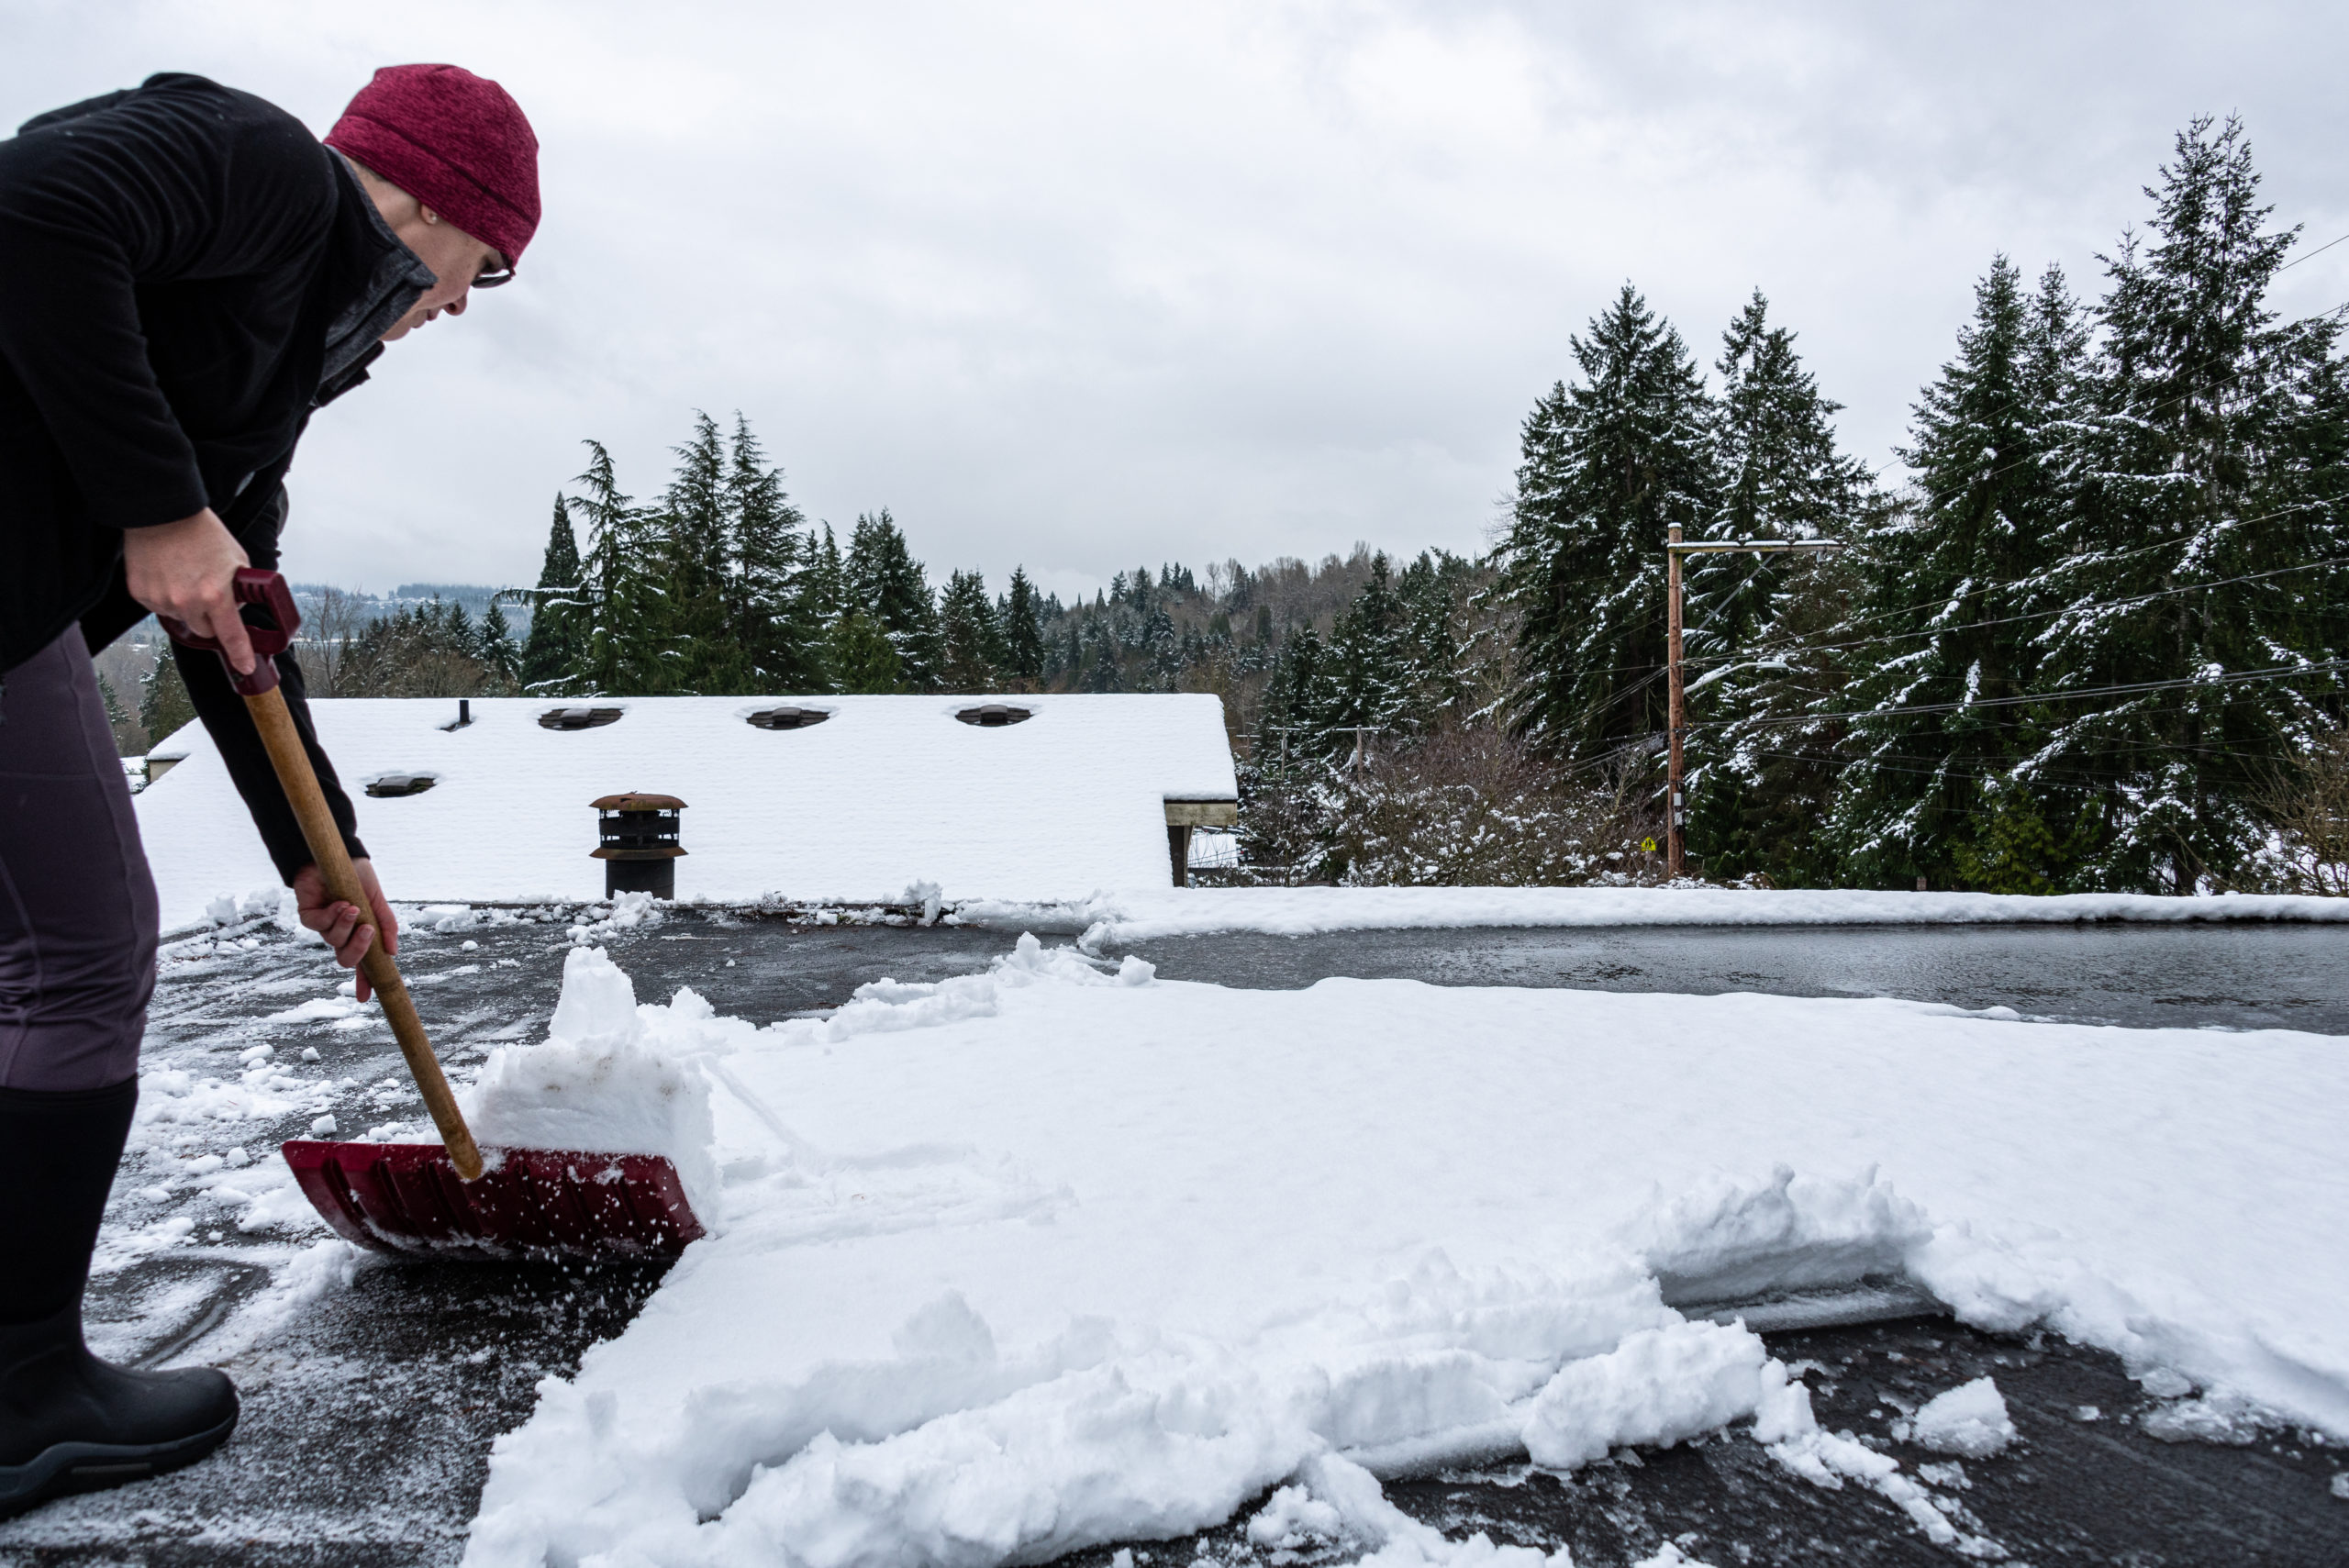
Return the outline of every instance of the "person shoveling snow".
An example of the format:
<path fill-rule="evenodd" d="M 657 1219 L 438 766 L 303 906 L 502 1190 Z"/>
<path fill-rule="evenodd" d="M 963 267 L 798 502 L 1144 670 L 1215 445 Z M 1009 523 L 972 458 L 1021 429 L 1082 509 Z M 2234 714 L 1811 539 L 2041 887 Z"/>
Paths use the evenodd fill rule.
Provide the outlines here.
<path fill-rule="evenodd" d="M 90 657 L 153 611 L 221 652 L 177 655 L 186 685 L 308 926 L 378 984 L 397 929 L 355 830 L 355 817 L 308 725 L 293 655 L 261 658 L 235 598 L 240 569 L 274 564 L 286 504 L 283 482 L 310 413 L 362 382 L 384 346 L 510 276 L 540 218 L 535 137 L 518 105 L 498 84 L 447 64 L 379 71 L 321 142 L 284 109 L 195 75 L 171 74 L 36 117 L 0 148 L 0 485 L 9 500 L 11 558 L 0 579 L 0 1506 L 5 1518 L 62 1492 L 115 1485 L 199 1460 L 228 1437 L 239 1415 L 235 1389 L 218 1371 L 133 1372 L 95 1359 L 84 1344 L 80 1307 L 94 1241 L 138 1094 L 136 1071 L 158 944 L 156 897 Z M 267 691 L 339 864 L 326 867 L 237 688 Z"/>

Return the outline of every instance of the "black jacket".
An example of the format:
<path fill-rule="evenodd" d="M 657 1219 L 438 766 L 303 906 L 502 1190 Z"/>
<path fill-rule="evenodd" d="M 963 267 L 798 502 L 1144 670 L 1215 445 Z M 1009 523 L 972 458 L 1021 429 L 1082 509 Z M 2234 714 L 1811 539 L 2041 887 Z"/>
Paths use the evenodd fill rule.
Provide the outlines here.
<path fill-rule="evenodd" d="M 0 673 L 79 624 L 95 650 L 144 617 L 122 586 L 122 531 L 179 519 L 211 506 L 261 566 L 273 566 L 286 505 L 281 483 L 311 411 L 363 379 L 384 330 L 432 279 L 384 226 L 351 170 L 291 116 L 261 99 L 189 74 L 165 74 L 126 91 L 40 116 L 0 145 Z M 311 859 L 244 710 L 211 654 L 181 659 L 192 695 L 284 876 Z M 298 667 L 285 656 L 289 702 L 354 855 L 351 810 L 311 731 Z"/>

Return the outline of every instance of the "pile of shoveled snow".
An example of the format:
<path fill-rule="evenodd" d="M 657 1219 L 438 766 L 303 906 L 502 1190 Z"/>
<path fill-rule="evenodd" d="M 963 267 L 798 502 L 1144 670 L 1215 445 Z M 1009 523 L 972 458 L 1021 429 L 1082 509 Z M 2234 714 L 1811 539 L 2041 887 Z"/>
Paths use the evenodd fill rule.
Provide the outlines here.
<path fill-rule="evenodd" d="M 716 1235 L 690 1249 L 629 1329 L 542 1388 L 532 1419 L 498 1440 L 467 1558 L 472 1564 L 788 1562 L 806 1568 L 933 1562 L 976 1568 L 1210 1526 L 1275 1487 L 1252 1537 L 1341 1541 L 1388 1562 L 1532 1561 L 1525 1550 L 1447 1541 L 1385 1503 L 1379 1473 L 1519 1452 L 1556 1466 L 1733 1424 L 1818 1485 L 1874 1486 L 1937 1540 L 1986 1552 L 1896 1458 L 1817 1428 L 1802 1385 L 1746 1329 L 1684 1318 L 1670 1304 L 1905 1271 L 1983 1326 L 2043 1323 L 2227 1396 L 2349 1435 L 2349 1254 L 2324 1240 L 2349 1229 L 2349 1155 L 2333 1122 L 2349 1081 L 2339 1040 L 2289 1033 L 2210 1034 L 2017 1023 L 1911 1003 L 1456 988 L 1338 979 L 1291 993 L 1157 982 L 1138 960 L 1113 973 L 1027 938 L 991 971 L 935 984 L 874 984 L 830 1018 L 754 1029 L 681 1001 L 713 1094 Z M 1969 1395 L 1951 1431 L 1988 1432 L 1987 1402 Z"/>
<path fill-rule="evenodd" d="M 1235 930 L 1296 937 L 1330 931 L 1415 929 L 1575 928 L 1623 926 L 1744 926 L 2124 922 L 2349 921 L 2349 900 L 2301 895 L 2236 895 L 2179 898 L 2124 893 L 2044 896 L 1851 890 L 1755 890 L 1691 887 L 1429 887 L 1124 888 L 1073 902 L 1043 904 L 972 898 L 955 906 L 958 920 L 997 928 L 1077 933 L 1085 949 Z"/>
<path fill-rule="evenodd" d="M 729 1048 L 754 1033 L 741 1019 L 718 1019 L 707 1001 L 683 988 L 667 1006 L 637 1005 L 631 982 L 601 948 L 574 947 L 566 956 L 561 995 L 543 1043 L 498 1047 L 488 1055 L 473 1085 L 461 1096 L 461 1106 L 476 1140 L 492 1158 L 504 1147 L 665 1155 L 676 1165 L 689 1202 L 707 1225 L 719 1207 L 719 1180 L 714 1161 L 709 1083 L 695 1057 Z"/>

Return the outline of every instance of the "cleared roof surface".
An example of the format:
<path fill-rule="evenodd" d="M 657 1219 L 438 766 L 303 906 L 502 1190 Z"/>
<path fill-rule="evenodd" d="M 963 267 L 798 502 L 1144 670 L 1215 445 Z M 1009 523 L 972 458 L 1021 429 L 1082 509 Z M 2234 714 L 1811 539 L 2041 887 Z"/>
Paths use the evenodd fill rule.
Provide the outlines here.
<path fill-rule="evenodd" d="M 388 894 L 396 901 L 584 901 L 603 895 L 595 800 L 618 792 L 660 792 L 685 799 L 679 897 L 897 902 L 932 884 L 943 898 L 1060 899 L 1169 882 L 1163 799 L 1237 794 L 1219 700 L 1212 695 L 1019 695 L 1032 719 L 994 728 L 956 721 L 979 697 L 968 695 L 598 699 L 593 706 L 623 709 L 618 721 L 575 731 L 542 728 L 540 716 L 574 701 L 472 698 L 472 723 L 457 729 L 454 699 L 328 699 L 311 704 L 319 734 L 358 809 L 361 829 Z M 168 929 L 199 919 L 213 898 L 273 886 L 278 880 L 207 735 L 191 725 L 157 751 L 186 748 L 186 759 L 135 798 Z M 755 727 L 748 717 L 785 704 L 829 711 L 828 720 L 783 731 Z M 372 800 L 362 790 L 379 776 L 434 774 L 429 793 Z"/>

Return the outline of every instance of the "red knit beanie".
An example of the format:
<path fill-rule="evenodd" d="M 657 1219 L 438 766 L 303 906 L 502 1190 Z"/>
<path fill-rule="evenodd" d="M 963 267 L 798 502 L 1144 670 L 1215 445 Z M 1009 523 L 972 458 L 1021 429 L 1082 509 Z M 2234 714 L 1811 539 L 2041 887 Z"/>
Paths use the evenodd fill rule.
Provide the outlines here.
<path fill-rule="evenodd" d="M 536 137 L 517 102 L 497 83 L 447 63 L 382 67 L 351 101 L 323 141 L 410 195 L 468 234 L 496 249 L 509 265 L 516 264 L 540 219 Z"/>

